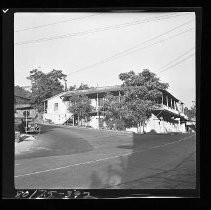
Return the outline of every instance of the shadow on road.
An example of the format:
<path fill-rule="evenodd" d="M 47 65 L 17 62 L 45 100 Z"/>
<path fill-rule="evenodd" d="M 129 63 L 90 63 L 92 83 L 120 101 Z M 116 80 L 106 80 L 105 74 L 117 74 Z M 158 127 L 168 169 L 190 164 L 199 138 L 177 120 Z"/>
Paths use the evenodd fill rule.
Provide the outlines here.
<path fill-rule="evenodd" d="M 28 159 L 40 157 L 57 156 L 69 155 L 78 153 L 82 153 L 87 152 L 93 150 L 93 147 L 86 139 L 77 137 L 73 134 L 69 135 L 69 131 L 68 129 L 64 130 L 59 129 L 58 126 L 41 125 L 42 133 L 38 135 L 34 145 L 30 150 L 16 155 L 16 159 Z M 53 131 L 51 133 L 47 133 L 51 131 Z M 58 128 L 58 130 L 56 129 L 54 128 Z"/>
<path fill-rule="evenodd" d="M 180 148 L 175 150 L 173 146 L 169 148 L 162 147 L 158 150 L 147 150 L 150 152 L 142 152 L 154 146 L 173 142 L 182 138 L 187 137 L 187 135 L 183 136 L 179 135 L 155 135 L 139 134 L 135 134 L 131 137 L 132 139 L 132 145 L 120 145 L 119 148 L 124 149 L 129 154 L 124 156 L 120 156 L 106 165 L 104 165 L 104 168 L 99 166 L 98 170 L 93 171 L 90 178 L 91 182 L 90 187 L 92 189 L 103 189 L 107 188 L 118 189 L 152 189 L 173 188 L 178 185 L 178 183 L 173 185 L 171 180 L 169 183 L 168 180 L 162 177 L 156 177 L 156 174 L 160 174 L 162 173 L 166 175 L 171 169 L 167 167 L 162 168 L 161 166 L 166 164 L 177 159 L 177 153 L 181 152 L 185 158 L 187 155 L 190 142 L 186 143 L 186 148 Z M 194 180 L 193 185 L 194 187 Z M 194 145 L 193 148 L 194 151 Z"/>
<path fill-rule="evenodd" d="M 43 134 L 53 130 L 54 128 L 58 128 L 58 126 L 51 125 L 49 126 L 50 125 L 38 124 L 40 126 L 41 130 L 41 134 Z"/>

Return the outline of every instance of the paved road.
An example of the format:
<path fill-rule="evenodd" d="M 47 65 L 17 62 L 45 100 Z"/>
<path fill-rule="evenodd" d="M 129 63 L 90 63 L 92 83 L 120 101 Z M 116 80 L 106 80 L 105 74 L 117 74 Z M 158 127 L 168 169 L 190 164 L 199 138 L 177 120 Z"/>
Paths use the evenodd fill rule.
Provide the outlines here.
<path fill-rule="evenodd" d="M 194 134 L 178 134 L 172 135 L 168 134 L 158 135 L 142 135 L 121 133 L 117 132 L 101 131 L 93 129 L 77 128 L 68 128 L 49 125 L 42 125 L 43 133 L 37 136 L 37 140 L 34 145 L 33 149 L 22 154 L 16 155 L 15 164 L 15 187 L 18 189 L 24 188 L 25 189 L 68 189 L 115 188 L 140 188 L 172 188 L 171 184 L 166 186 L 164 178 L 148 183 L 149 178 L 164 173 L 171 177 L 176 177 L 171 172 L 177 170 L 178 166 L 189 158 L 195 156 L 196 142 Z M 186 188 L 195 188 L 195 176 L 192 176 L 192 185 L 182 185 Z M 189 172 L 190 165 L 181 169 L 184 173 Z M 195 159 L 191 167 L 194 171 Z M 139 185 L 133 184 L 139 181 Z M 179 185 L 174 185 L 175 189 Z M 182 180 L 181 176 L 179 182 Z"/>

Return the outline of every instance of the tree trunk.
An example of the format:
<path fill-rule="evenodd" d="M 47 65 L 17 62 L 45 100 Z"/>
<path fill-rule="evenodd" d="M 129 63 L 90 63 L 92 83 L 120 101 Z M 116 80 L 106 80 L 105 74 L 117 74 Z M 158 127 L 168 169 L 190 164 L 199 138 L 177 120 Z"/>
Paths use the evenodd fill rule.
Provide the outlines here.
<path fill-rule="evenodd" d="M 142 122 L 143 128 L 143 133 L 145 133 L 144 126 L 144 122 Z"/>

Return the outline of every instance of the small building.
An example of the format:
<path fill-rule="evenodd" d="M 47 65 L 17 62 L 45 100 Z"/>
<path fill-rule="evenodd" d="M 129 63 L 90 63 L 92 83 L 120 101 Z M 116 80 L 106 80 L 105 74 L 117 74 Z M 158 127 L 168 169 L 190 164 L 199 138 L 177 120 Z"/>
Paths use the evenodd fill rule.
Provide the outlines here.
<path fill-rule="evenodd" d="M 106 94 L 110 92 L 114 95 L 121 96 L 121 86 L 118 85 L 116 86 L 98 87 L 85 90 L 67 91 L 54 96 L 43 101 L 44 105 L 44 110 L 43 119 L 47 121 L 48 120 L 56 124 L 64 124 L 68 123 L 73 124 L 73 114 L 68 111 L 68 104 L 71 102 L 67 99 L 73 95 L 79 95 L 84 94 L 90 98 L 93 109 L 90 113 L 90 122 L 83 122 L 83 125 L 92 127 L 98 129 L 105 126 L 105 123 L 103 123 L 104 114 L 98 110 L 103 106 L 103 101 Z M 184 104 L 167 91 L 162 91 L 162 96 L 159 102 L 161 106 L 157 109 L 152 112 L 151 116 L 144 127 L 140 131 L 151 132 L 161 133 L 174 132 L 186 132 L 186 127 L 187 117 L 184 113 Z M 137 132 L 137 128 L 131 128 L 125 130 Z M 62 100 L 65 98 L 67 100 Z"/>
<path fill-rule="evenodd" d="M 32 104 L 16 104 L 15 107 L 15 118 L 24 119 L 26 118 L 26 112 L 28 112 L 27 118 L 35 118 L 37 114 L 37 111 L 30 105 Z"/>

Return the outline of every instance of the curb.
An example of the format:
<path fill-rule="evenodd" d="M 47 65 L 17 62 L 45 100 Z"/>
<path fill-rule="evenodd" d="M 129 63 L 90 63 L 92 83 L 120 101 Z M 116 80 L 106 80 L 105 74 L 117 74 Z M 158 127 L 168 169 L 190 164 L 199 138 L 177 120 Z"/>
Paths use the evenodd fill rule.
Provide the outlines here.
<path fill-rule="evenodd" d="M 56 126 L 65 128 L 69 128 L 80 129 L 89 130 L 87 129 L 93 130 L 105 132 L 112 132 L 122 134 L 129 135 L 133 134 L 140 135 L 173 135 L 184 134 L 188 134 L 186 133 L 175 132 L 169 133 L 136 133 L 132 131 L 120 131 L 116 130 L 102 129 L 98 129 L 90 127 L 84 127 L 72 126 L 57 124 L 39 123 L 42 125 Z"/>
<path fill-rule="evenodd" d="M 53 124 L 52 124 L 42 123 L 42 125 L 48 125 L 61 127 L 68 128 L 80 129 L 89 130 L 87 129 L 93 130 L 107 132 L 113 132 L 123 134 L 132 134 L 135 132 L 129 131 L 121 131 L 115 130 L 103 129 L 99 129 L 87 127 L 70 126 L 67 125 Z"/>

